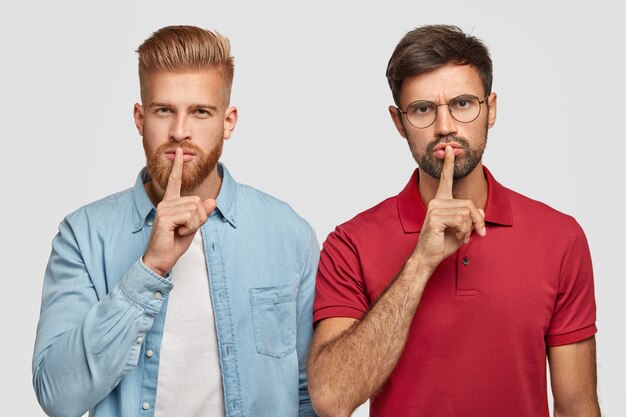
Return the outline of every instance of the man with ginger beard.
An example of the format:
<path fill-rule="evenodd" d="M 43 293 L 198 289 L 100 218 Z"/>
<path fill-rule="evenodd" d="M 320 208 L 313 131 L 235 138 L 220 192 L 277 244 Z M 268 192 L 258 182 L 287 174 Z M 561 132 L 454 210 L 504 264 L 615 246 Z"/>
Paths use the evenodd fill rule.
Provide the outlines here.
<path fill-rule="evenodd" d="M 580 226 L 571 217 L 501 186 L 481 163 L 489 129 L 495 124 L 497 97 L 492 90 L 492 62 L 484 43 L 452 26 L 436 25 L 417 28 L 404 36 L 390 58 L 386 74 L 396 106 L 388 107 L 393 123 L 419 165 L 401 192 L 337 227 L 325 241 L 319 263 L 314 310 L 315 331 L 309 357 L 309 387 L 314 408 L 320 416 L 347 416 L 369 398 L 372 417 L 412 416 L 451 417 L 549 416 L 546 381 L 546 355 L 549 363 L 555 416 L 600 416 L 596 386 L 595 344 L 596 320 L 592 266 L 587 242 Z"/>
<path fill-rule="evenodd" d="M 234 67 L 228 40 L 222 35 L 191 26 L 175 26 L 159 29 L 138 48 L 141 103 L 134 106 L 134 117 L 146 153 L 147 167 L 141 170 L 134 187 L 88 205 L 67 216 L 60 225 L 45 274 L 41 310 L 33 359 L 33 384 L 40 404 L 50 416 L 79 416 L 88 411 L 94 417 L 133 416 L 312 416 L 304 365 L 311 336 L 312 304 L 319 251 L 314 231 L 288 205 L 246 185 L 238 184 L 219 161 L 224 141 L 230 138 L 237 121 L 237 109 L 229 104 Z"/>

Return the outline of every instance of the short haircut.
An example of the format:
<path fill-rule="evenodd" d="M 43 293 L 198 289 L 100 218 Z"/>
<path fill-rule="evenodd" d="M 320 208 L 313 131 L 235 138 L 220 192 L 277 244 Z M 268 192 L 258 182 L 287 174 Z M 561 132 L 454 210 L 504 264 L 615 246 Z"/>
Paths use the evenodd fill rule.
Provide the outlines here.
<path fill-rule="evenodd" d="M 386 74 L 396 105 L 400 106 L 399 97 L 404 79 L 419 74 L 429 72 L 451 63 L 462 65 L 472 65 L 478 70 L 486 95 L 491 94 L 493 75 L 492 62 L 488 50 L 482 41 L 473 36 L 466 34 L 458 27 L 449 25 L 427 25 L 415 29 L 407 33 L 400 41 L 393 52 L 388 64 Z"/>
<path fill-rule="evenodd" d="M 234 72 L 234 59 L 231 55 L 230 42 L 226 37 L 216 32 L 212 32 L 195 26 L 170 26 L 159 29 L 155 32 L 137 48 L 141 94 L 144 98 L 144 78 L 149 72 L 216 71 L 223 77 L 226 88 L 226 99 L 228 103 Z"/>

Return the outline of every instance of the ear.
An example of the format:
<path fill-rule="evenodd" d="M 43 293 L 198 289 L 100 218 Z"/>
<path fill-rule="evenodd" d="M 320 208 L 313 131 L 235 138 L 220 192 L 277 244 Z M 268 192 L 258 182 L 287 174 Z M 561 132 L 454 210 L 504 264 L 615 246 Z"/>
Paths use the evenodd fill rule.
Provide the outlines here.
<path fill-rule="evenodd" d="M 488 108 L 488 127 L 490 128 L 494 126 L 495 125 L 497 109 L 497 95 L 494 91 L 488 96 L 487 100 Z"/>
<path fill-rule="evenodd" d="M 399 109 L 395 106 L 390 105 L 388 108 L 390 115 L 395 126 L 397 130 L 402 137 L 406 139 L 407 135 L 406 130 L 402 121 L 402 114 Z"/>
<path fill-rule="evenodd" d="M 224 121 L 224 132 L 223 130 L 224 139 L 226 140 L 230 139 L 232 133 L 235 128 L 238 118 L 238 112 L 236 107 L 232 106 L 225 110 Z"/>
<path fill-rule="evenodd" d="M 140 135 L 141 136 L 143 136 L 143 128 L 144 122 L 143 107 L 140 103 L 135 103 L 133 110 L 133 115 L 135 122 L 135 124 Z"/>

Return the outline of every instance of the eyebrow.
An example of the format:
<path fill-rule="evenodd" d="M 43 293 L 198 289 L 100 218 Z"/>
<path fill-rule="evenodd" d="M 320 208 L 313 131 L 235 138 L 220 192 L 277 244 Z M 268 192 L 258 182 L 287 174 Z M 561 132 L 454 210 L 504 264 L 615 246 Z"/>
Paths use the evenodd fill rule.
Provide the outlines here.
<path fill-rule="evenodd" d="M 218 110 L 217 106 L 209 104 L 205 104 L 199 103 L 197 104 L 193 104 L 189 107 L 191 110 L 202 109 L 210 109 L 216 111 Z"/>
<path fill-rule="evenodd" d="M 439 103 L 442 104 L 447 104 L 451 101 L 458 98 L 463 97 L 469 96 L 474 97 L 479 99 L 479 101 L 481 100 L 481 96 L 470 93 L 463 93 L 458 95 L 451 98 L 444 103 Z M 437 102 L 429 99 L 416 99 L 409 103 L 409 105 L 419 102 L 427 102 L 435 104 L 437 104 Z M 487 98 L 488 96 L 487 94 L 483 100 Z"/>
<path fill-rule="evenodd" d="M 217 106 L 209 104 L 198 103 L 194 103 L 189 106 L 190 111 L 191 110 L 204 109 L 210 109 L 216 111 L 218 110 Z M 161 102 L 153 102 L 148 105 L 149 108 L 160 107 L 172 108 L 176 107 L 172 105 L 167 103 Z"/>

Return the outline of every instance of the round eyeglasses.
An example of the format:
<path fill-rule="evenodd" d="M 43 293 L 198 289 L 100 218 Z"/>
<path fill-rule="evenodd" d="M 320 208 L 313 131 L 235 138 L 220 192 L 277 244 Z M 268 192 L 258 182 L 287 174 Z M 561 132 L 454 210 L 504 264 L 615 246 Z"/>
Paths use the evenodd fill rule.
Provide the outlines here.
<path fill-rule="evenodd" d="M 484 98 L 481 102 L 478 97 L 468 94 L 464 94 L 451 99 L 448 103 L 438 104 L 425 100 L 417 100 L 408 105 L 406 112 L 397 107 L 398 111 L 406 115 L 407 119 L 412 126 L 419 129 L 426 128 L 432 125 L 437 118 L 437 111 L 439 106 L 447 106 L 450 113 L 454 120 L 463 123 L 468 123 L 473 121 L 479 116 L 481 109 L 481 105 L 485 102 Z"/>

